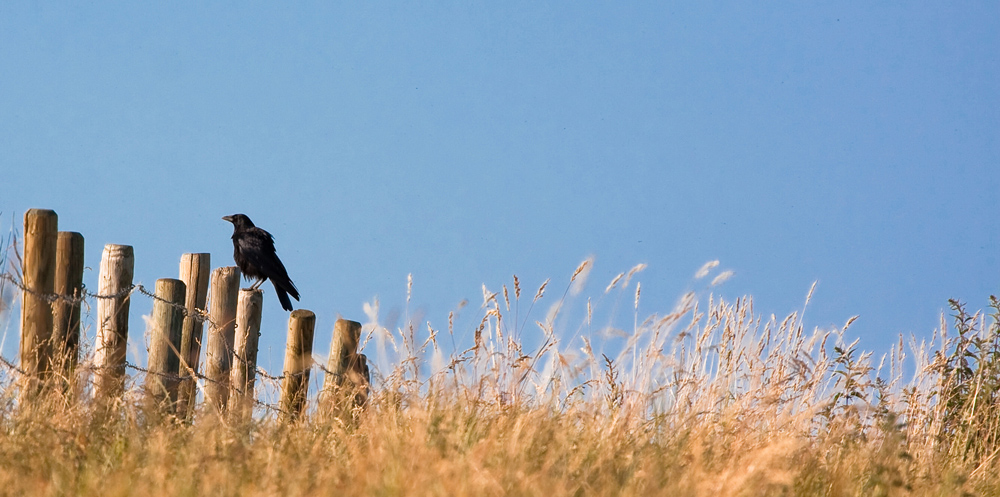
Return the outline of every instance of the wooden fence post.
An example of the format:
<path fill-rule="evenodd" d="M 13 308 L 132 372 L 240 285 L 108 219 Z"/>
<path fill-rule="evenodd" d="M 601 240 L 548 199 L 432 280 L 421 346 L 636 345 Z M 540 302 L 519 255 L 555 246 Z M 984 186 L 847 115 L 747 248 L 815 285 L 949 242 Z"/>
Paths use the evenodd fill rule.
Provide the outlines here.
<path fill-rule="evenodd" d="M 150 346 L 145 384 L 148 399 L 163 412 L 172 414 L 177 398 L 179 380 L 180 350 L 184 316 L 183 307 L 185 299 L 186 285 L 181 280 L 165 278 L 156 280 L 155 296 L 151 318 L 151 327 Z"/>
<path fill-rule="evenodd" d="M 323 411 L 333 411 L 337 416 L 345 409 L 364 404 L 367 399 L 368 384 L 370 380 L 368 371 L 367 358 L 362 354 L 357 354 L 362 326 L 360 322 L 338 319 L 335 324 L 320 403 Z"/>
<path fill-rule="evenodd" d="M 96 369 L 94 391 L 95 398 L 111 399 L 120 396 L 123 392 L 125 372 L 125 362 L 127 347 L 130 294 L 133 279 L 134 261 L 133 247 L 126 245 L 106 244 L 103 250 L 99 276 L 98 293 L 103 297 L 97 299 L 97 313 L 98 319 L 96 345 L 94 360 Z"/>
<path fill-rule="evenodd" d="M 206 351 L 206 376 L 207 380 L 205 385 L 206 403 L 215 407 L 221 412 L 225 410 L 229 396 L 230 372 L 234 351 L 234 343 L 240 273 L 236 266 L 219 267 L 212 272 L 210 297 L 209 324 Z"/>
<path fill-rule="evenodd" d="M 304 408 L 308 390 L 308 385 L 312 360 L 312 347 L 316 317 L 314 313 L 305 309 L 297 309 L 290 313 L 288 328 L 288 334 L 281 389 L 280 405 L 283 421 L 293 421 L 300 416 Z"/>
<path fill-rule="evenodd" d="M 48 297 L 54 290 L 55 263 L 57 242 L 57 215 L 53 210 L 31 209 L 24 214 L 23 283 L 25 287 L 22 299 L 20 351 L 21 369 L 28 374 L 21 391 L 22 399 L 37 393 L 49 370 L 51 358 L 51 340 L 53 328 L 52 306 Z"/>
<path fill-rule="evenodd" d="M 74 371 L 78 361 L 81 303 L 77 301 L 59 300 L 53 305 L 53 359 L 66 385 L 71 387 Z M 67 299 L 78 299 L 82 296 L 84 261 L 84 237 L 78 232 L 58 232 L 56 258 L 56 269 L 54 281 L 54 292 Z"/>
<path fill-rule="evenodd" d="M 241 289 L 239 293 L 239 300 L 236 318 L 235 348 L 232 362 L 231 375 L 231 389 L 229 405 L 230 412 L 234 413 L 234 417 L 239 420 L 247 420 L 252 412 L 253 402 L 255 395 L 254 387 L 256 375 L 256 369 L 263 294 L 262 290 Z"/>
<path fill-rule="evenodd" d="M 181 255 L 179 280 L 185 282 L 186 294 L 184 304 L 188 314 L 183 320 L 180 348 L 181 354 L 180 376 L 187 378 L 179 384 L 178 394 L 177 413 L 182 419 L 188 417 L 195 403 L 196 395 L 196 374 L 199 369 L 199 364 L 203 334 L 203 321 L 199 313 L 204 311 L 207 298 L 210 268 L 210 253 L 190 253 Z"/>

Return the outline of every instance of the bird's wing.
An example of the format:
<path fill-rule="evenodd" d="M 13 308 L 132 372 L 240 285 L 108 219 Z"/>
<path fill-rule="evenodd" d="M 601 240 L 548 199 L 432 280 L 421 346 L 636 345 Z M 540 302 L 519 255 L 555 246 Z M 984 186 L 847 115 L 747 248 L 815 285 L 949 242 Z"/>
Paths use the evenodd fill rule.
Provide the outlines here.
<path fill-rule="evenodd" d="M 265 230 L 254 227 L 243 232 L 236 239 L 241 255 L 264 276 L 290 293 L 297 298 L 298 293 L 290 279 L 285 268 L 276 253 L 272 236 Z"/>
<path fill-rule="evenodd" d="M 239 233 L 234 239 L 240 253 L 246 261 L 264 275 L 269 277 L 274 274 L 274 263 L 277 259 L 272 236 L 265 231 L 260 229 L 251 229 Z"/>

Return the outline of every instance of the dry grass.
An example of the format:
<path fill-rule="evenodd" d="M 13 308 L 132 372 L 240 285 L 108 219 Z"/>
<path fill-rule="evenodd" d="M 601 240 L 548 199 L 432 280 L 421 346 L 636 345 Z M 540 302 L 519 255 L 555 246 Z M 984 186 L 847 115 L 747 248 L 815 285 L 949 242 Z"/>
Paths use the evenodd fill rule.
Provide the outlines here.
<path fill-rule="evenodd" d="M 1000 307 L 993 298 L 994 314 L 967 314 L 963 305 L 954 302 L 955 321 L 926 342 L 901 343 L 879 361 L 842 340 L 844 329 L 807 331 L 797 312 L 780 320 L 757 312 L 750 297 L 731 302 L 687 294 L 671 312 L 639 317 L 639 266 L 618 276 L 600 295 L 587 297 L 584 317 L 573 317 L 567 299 L 577 299 L 593 263 L 589 260 L 577 268 L 562 295 L 537 322 L 548 280 L 530 301 L 521 302 L 521 281 L 513 279 L 512 292 L 484 290 L 484 302 L 464 342 L 451 314 L 446 332 L 408 318 L 394 331 L 379 325 L 377 301 L 371 305 L 363 339 L 381 366 L 369 407 L 346 420 L 326 419 L 315 408 L 296 425 L 283 425 L 263 411 L 248 425 L 229 425 L 210 412 L 200 412 L 192 423 L 150 422 L 135 400 L 101 413 L 90 403 L 54 397 L 18 406 L 14 373 L 4 373 L 0 393 L 0 494 L 21 495 L 638 495 L 744 496 L 992 495 L 1000 494 L 997 455 L 1000 450 L 1000 332 L 996 320 Z M 616 330 L 618 303 L 634 299 L 631 331 Z M 609 309 L 607 327 L 594 326 L 595 310 Z M 705 278 L 717 264 L 709 264 L 698 275 Z"/>

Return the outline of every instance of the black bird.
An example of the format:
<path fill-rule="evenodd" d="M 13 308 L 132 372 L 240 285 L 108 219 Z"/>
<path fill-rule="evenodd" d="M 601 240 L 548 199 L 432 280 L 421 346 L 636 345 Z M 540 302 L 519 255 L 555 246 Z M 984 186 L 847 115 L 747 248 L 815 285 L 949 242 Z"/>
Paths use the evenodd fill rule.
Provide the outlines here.
<path fill-rule="evenodd" d="M 234 260 L 246 279 L 257 279 L 251 288 L 256 289 L 267 279 L 271 280 L 283 309 L 287 311 L 293 310 L 289 295 L 299 301 L 299 293 L 289 277 L 285 268 L 276 253 L 272 235 L 266 231 L 254 225 L 252 221 L 245 214 L 236 214 L 221 218 L 234 224 L 234 232 L 232 238 L 234 246 Z"/>

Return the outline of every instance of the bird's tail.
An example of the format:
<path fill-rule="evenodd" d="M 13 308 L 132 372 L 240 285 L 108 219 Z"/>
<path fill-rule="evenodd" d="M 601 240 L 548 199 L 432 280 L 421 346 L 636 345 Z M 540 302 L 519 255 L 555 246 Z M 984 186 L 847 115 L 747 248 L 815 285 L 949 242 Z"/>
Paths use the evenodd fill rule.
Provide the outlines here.
<path fill-rule="evenodd" d="M 275 291 L 283 309 L 287 311 L 292 311 L 293 307 L 290 300 L 287 292 L 276 284 L 274 284 Z"/>

